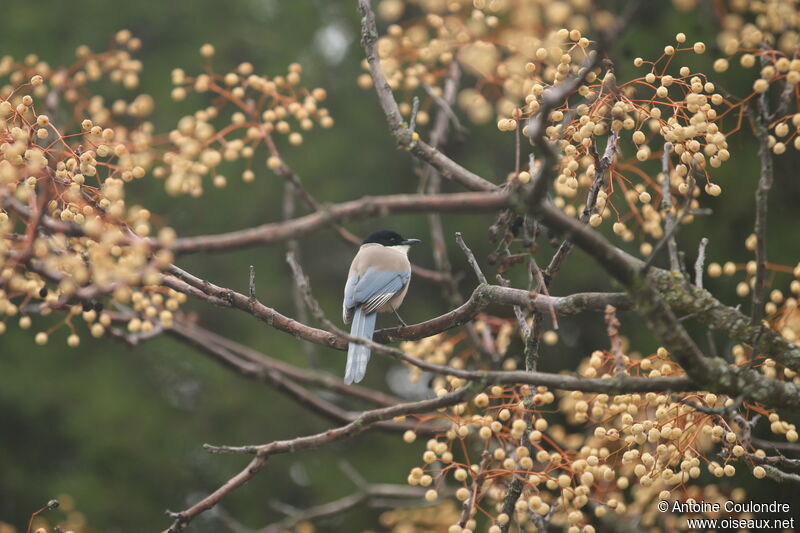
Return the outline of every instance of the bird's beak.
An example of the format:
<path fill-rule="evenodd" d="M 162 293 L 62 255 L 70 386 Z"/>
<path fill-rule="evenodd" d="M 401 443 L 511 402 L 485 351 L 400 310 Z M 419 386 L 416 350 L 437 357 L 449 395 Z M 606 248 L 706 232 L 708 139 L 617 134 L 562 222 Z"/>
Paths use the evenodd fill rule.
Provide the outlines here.
<path fill-rule="evenodd" d="M 419 239 L 407 239 L 402 242 L 403 245 L 412 245 L 417 244 L 421 242 Z"/>

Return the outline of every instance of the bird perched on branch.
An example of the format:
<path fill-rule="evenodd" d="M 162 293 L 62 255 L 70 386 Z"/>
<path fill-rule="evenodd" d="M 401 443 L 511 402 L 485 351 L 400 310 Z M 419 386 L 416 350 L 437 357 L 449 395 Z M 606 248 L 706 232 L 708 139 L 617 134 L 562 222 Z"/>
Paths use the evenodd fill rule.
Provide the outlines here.
<path fill-rule="evenodd" d="M 366 237 L 351 264 L 344 292 L 343 309 L 343 320 L 345 324 L 352 323 L 350 334 L 355 337 L 371 340 L 374 332 L 377 312 L 393 312 L 400 322 L 405 325 L 397 310 L 402 303 L 407 291 L 411 275 L 411 266 L 407 256 L 410 246 L 420 242 L 418 239 L 406 239 L 396 232 L 388 230 L 383 230 L 372 233 Z M 348 347 L 348 353 L 344 381 L 347 384 L 360 382 L 364 376 L 371 352 L 370 348 L 351 342 Z"/>

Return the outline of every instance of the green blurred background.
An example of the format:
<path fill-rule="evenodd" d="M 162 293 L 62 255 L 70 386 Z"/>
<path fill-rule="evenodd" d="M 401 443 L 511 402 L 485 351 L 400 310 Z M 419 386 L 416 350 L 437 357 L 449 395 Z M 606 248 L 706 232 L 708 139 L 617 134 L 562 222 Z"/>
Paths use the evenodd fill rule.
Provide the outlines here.
<path fill-rule="evenodd" d="M 219 484 L 244 465 L 241 457 L 207 455 L 201 443 L 260 443 L 319 431 L 331 425 L 266 387 L 246 381 L 176 341 L 162 337 L 131 350 L 108 339 L 97 341 L 84 334 L 80 349 L 67 349 L 62 330 L 45 348 L 34 346 L 33 335 L 9 323 L 9 331 L 0 338 L 0 519 L 21 529 L 33 511 L 57 495 L 80 512 L 66 513 L 73 526 L 85 521 L 93 530 L 136 532 L 165 527 L 164 509 L 178 510 Z M 4 3 L 0 23 L 0 55 L 35 53 L 55 67 L 70 64 L 80 43 L 102 51 L 117 30 L 127 28 L 143 40 L 141 90 L 156 98 L 155 130 L 168 131 L 182 115 L 195 111 L 191 101 L 175 103 L 169 99 L 171 69 L 180 66 L 193 73 L 200 67 L 199 46 L 208 41 L 217 47 L 215 63 L 220 71 L 250 60 L 260 74 L 282 74 L 291 61 L 304 65 L 304 85 L 326 87 L 335 128 L 310 132 L 301 148 L 282 146 L 284 156 L 320 201 L 337 202 L 369 194 L 413 192 L 417 183 L 407 154 L 395 151 L 373 93 L 356 87 L 362 57 L 355 1 L 193 0 L 118 2 L 87 0 L 31 2 L 16 0 Z M 353 488 L 336 464 L 343 455 L 370 481 L 404 482 L 408 469 L 418 464 L 422 445 L 405 446 L 397 435 L 371 434 L 329 449 L 278 457 L 253 481 L 223 503 L 224 510 L 254 529 L 282 516 L 268 505 L 271 499 L 302 507 L 347 495 Z M 223 191 L 209 187 L 201 199 L 167 197 L 160 182 L 144 178 L 128 188 L 129 199 L 146 205 L 184 235 L 229 231 L 279 219 L 283 184 L 263 166 L 257 166 L 257 180 L 249 185 L 233 178 Z M 693 263 L 699 237 L 709 236 L 708 260 L 750 260 L 742 242 L 751 231 L 757 160 L 753 136 L 746 131 L 730 140 L 733 159 L 716 174 L 725 194 L 706 203 L 715 213 L 682 232 L 679 241 Z M 180 258 L 178 265 L 222 285 L 245 291 L 249 264 L 256 266 L 259 298 L 286 314 L 295 316 L 282 245 L 224 254 Z M 714 26 L 703 6 L 695 13 L 677 13 L 669 2 L 648 2 L 614 52 L 622 80 L 632 69 L 633 56 L 655 57 L 679 30 L 690 39 L 713 43 Z M 199 323 L 270 355 L 305 366 L 311 363 L 298 341 L 242 314 L 190 301 L 184 308 L 197 313 Z M 795 265 L 799 255 L 793 218 L 800 193 L 793 151 L 778 159 L 769 233 L 769 257 L 772 262 Z M 340 291 L 353 250 L 325 230 L 302 241 L 306 269 L 329 316 L 338 317 Z M 448 150 L 476 172 L 499 183 L 512 168 L 513 138 L 486 127 L 469 126 L 471 133 L 464 143 L 451 143 Z M 606 346 L 600 315 L 562 321 L 561 343 L 545 349 L 544 370 L 571 369 L 594 348 Z M 587 257 L 578 252 L 552 290 L 554 294 L 612 287 Z M 418 322 L 446 310 L 435 285 L 416 279 L 403 312 L 407 321 Z M 482 261 L 490 249 L 486 230 L 492 219 L 486 216 L 447 216 L 444 221 L 447 236 L 461 230 Z M 347 224 L 356 234 L 386 226 L 429 241 L 425 216 L 395 216 L 388 220 Z M 321 530 L 348 531 L 375 525 L 376 512 L 358 511 L 322 525 Z M 749 91 L 753 75 L 737 67 L 717 78 L 736 94 Z M 343 353 L 316 347 L 317 364 L 339 375 L 344 367 Z M 390 363 L 375 357 L 366 384 L 384 389 Z M 623 314 L 623 328 L 640 350 L 653 349 L 653 342 Z M 735 282 L 721 279 L 706 281 L 726 302 L 748 304 L 732 295 Z M 212 512 L 194 523 L 192 531 L 227 531 Z M 415 262 L 433 267 L 428 243 L 414 252 Z M 709 71 L 715 50 L 692 60 L 692 66 Z M 777 494 L 776 485 L 766 480 L 758 485 L 760 495 Z M 462 256 L 450 247 L 456 269 L 467 272 Z M 732 481 L 754 488 L 750 476 L 744 473 Z M 462 284 L 466 292 L 474 283 L 468 274 Z M 541 263 L 553 252 L 544 244 Z M 778 278 L 777 286 L 784 289 L 789 279 Z M 53 523 L 67 516 L 53 512 Z"/>

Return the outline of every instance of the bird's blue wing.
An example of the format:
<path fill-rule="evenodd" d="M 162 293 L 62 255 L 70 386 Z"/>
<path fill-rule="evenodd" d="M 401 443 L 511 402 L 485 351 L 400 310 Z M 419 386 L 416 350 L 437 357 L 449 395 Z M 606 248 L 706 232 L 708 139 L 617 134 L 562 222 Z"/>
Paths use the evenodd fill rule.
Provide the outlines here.
<path fill-rule="evenodd" d="M 411 274 L 410 269 L 403 272 L 395 272 L 369 268 L 355 283 L 353 294 L 354 305 L 361 305 L 362 310 L 367 314 L 374 312 L 384 305 L 394 296 L 403 289 L 408 282 Z"/>
<path fill-rule="evenodd" d="M 354 299 L 356 286 L 360 278 L 357 274 L 349 276 L 346 283 L 344 291 L 343 308 L 343 322 L 346 324 L 350 323 L 353 317 L 354 309 L 357 303 Z"/>

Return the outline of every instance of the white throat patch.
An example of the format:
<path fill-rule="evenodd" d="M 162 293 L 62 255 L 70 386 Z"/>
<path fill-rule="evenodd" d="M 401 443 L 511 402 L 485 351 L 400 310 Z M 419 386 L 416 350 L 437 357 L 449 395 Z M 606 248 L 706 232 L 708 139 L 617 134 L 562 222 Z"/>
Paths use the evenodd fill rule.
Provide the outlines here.
<path fill-rule="evenodd" d="M 410 245 L 395 245 L 393 246 L 388 246 L 387 248 L 401 252 L 407 255 L 410 248 Z"/>

